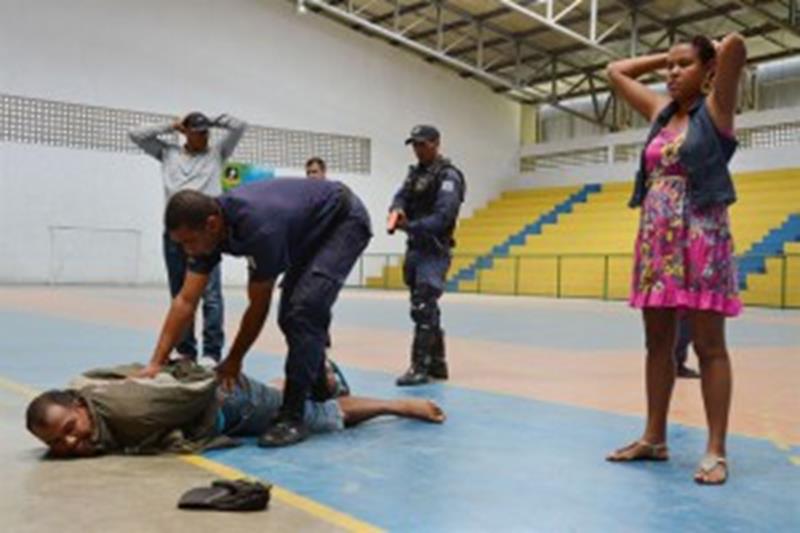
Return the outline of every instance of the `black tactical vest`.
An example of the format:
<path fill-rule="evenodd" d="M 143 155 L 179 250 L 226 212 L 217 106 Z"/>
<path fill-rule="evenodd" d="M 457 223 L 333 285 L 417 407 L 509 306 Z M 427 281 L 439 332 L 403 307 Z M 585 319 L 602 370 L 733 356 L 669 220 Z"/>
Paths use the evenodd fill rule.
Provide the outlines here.
<path fill-rule="evenodd" d="M 440 157 L 430 165 L 426 167 L 419 165 L 411 165 L 406 179 L 403 186 L 406 200 L 406 214 L 410 222 L 430 215 L 434 212 L 434 208 L 439 191 L 448 170 L 454 170 L 460 182 L 460 201 L 464 201 L 466 190 L 466 183 L 462 172 L 448 159 Z M 455 226 L 455 222 L 447 228 L 444 235 L 438 236 L 445 238 L 447 242 L 451 242 Z"/>

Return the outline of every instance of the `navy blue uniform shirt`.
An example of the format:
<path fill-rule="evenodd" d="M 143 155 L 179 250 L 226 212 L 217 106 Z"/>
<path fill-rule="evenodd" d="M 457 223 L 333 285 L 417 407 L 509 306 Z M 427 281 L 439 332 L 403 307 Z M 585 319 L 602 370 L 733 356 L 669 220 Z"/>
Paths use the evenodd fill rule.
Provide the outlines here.
<path fill-rule="evenodd" d="M 341 220 L 344 210 L 348 211 L 348 199 L 351 194 L 343 184 L 336 181 L 283 178 L 243 185 L 217 198 L 227 229 L 227 237 L 213 254 L 207 256 L 189 257 L 188 270 L 206 275 L 220 262 L 222 253 L 247 257 L 251 282 L 274 279 L 293 265 L 301 264 L 312 256 L 330 228 Z"/>

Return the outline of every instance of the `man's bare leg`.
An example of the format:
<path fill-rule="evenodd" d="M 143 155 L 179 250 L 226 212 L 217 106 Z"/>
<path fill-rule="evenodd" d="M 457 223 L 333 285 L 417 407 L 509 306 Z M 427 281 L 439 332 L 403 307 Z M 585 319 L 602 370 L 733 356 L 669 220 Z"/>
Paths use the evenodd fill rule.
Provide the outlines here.
<path fill-rule="evenodd" d="M 384 415 L 392 415 L 405 418 L 412 418 L 433 423 L 443 423 L 446 417 L 442 409 L 431 400 L 419 399 L 407 399 L 385 400 L 353 396 L 344 396 L 336 400 L 343 413 L 345 426 L 351 427 L 373 418 Z"/>

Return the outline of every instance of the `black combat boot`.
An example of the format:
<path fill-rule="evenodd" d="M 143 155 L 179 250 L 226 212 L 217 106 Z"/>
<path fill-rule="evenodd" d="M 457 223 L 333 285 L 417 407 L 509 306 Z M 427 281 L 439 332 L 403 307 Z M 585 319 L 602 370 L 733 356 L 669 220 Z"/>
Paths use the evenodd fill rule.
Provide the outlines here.
<path fill-rule="evenodd" d="M 430 330 L 417 327 L 415 331 L 415 335 L 412 347 L 411 361 L 411 365 L 407 371 L 401 376 L 396 381 L 397 386 L 413 386 L 425 384 L 430 382 L 429 369 L 431 362 L 433 347 L 435 340 L 435 334 Z"/>
<path fill-rule="evenodd" d="M 305 403 L 308 393 L 291 380 L 287 380 L 285 385 L 283 402 L 280 413 L 271 426 L 258 440 L 258 447 L 279 447 L 292 445 L 301 442 L 307 438 L 309 431 L 304 422 L 304 415 Z"/>
<path fill-rule="evenodd" d="M 447 380 L 449 376 L 447 363 L 445 356 L 445 350 L 444 331 L 439 329 L 436 335 L 430 363 L 428 373 L 430 377 L 440 380 Z"/>

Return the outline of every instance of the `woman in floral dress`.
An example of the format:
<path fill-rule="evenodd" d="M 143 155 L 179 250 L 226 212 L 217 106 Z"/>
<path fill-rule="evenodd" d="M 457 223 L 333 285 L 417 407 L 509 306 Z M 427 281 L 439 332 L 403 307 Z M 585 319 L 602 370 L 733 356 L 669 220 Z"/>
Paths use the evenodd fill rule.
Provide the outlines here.
<path fill-rule="evenodd" d="M 742 306 L 737 293 L 737 279 L 727 207 L 736 199 L 727 165 L 736 147 L 733 131 L 738 82 L 747 58 L 742 37 L 732 33 L 716 44 L 703 37 L 674 45 L 669 52 L 614 62 L 608 68 L 609 78 L 617 94 L 654 124 L 642 155 L 631 207 L 641 207 L 640 226 L 635 245 L 635 258 L 630 305 L 642 310 L 647 350 L 646 372 L 647 422 L 641 438 L 607 456 L 610 461 L 667 460 L 667 415 L 675 377 L 673 353 L 678 315 L 686 314 L 694 332 L 693 341 L 700 361 L 702 389 L 709 433 L 705 454 L 693 477 L 700 484 L 723 484 L 729 476 L 725 445 L 733 377 L 725 341 L 725 318 L 739 315 Z M 663 69 L 668 70 L 668 96 L 662 95 L 635 79 L 641 75 Z"/>

